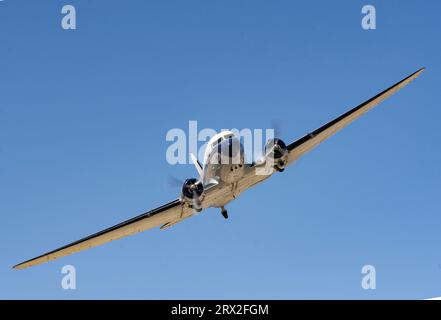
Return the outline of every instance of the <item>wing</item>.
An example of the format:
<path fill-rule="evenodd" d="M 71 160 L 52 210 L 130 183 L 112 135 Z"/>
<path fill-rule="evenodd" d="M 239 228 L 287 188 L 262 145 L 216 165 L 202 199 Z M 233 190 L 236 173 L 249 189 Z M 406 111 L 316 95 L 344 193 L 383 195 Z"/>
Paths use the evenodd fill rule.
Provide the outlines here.
<path fill-rule="evenodd" d="M 422 68 L 370 99 L 317 129 L 287 146 L 288 152 L 288 157 L 287 164 L 291 163 L 326 139 L 328 138 L 375 106 L 394 93 L 405 86 L 421 74 L 426 68 Z M 238 183 L 237 188 L 237 192 L 240 193 L 270 177 L 275 170 L 272 170 L 266 174 L 256 174 L 256 169 L 265 167 L 266 165 L 265 161 L 264 161 L 245 168 L 245 173 L 243 178 Z"/>
<path fill-rule="evenodd" d="M 127 236 L 153 228 L 173 221 L 180 220 L 183 216 L 183 214 L 188 215 L 188 209 L 183 207 L 179 199 L 177 199 L 162 206 L 128 220 L 82 239 L 52 251 L 16 265 L 12 268 L 17 269 L 22 269 L 56 259 L 93 247 Z"/>
<path fill-rule="evenodd" d="M 333 120 L 324 125 L 287 146 L 289 152 L 288 159 L 288 164 L 296 160 L 301 156 L 312 149 L 320 143 L 331 136 L 344 127 L 362 115 L 409 83 L 421 74 L 425 68 L 422 68 L 370 99 Z"/>

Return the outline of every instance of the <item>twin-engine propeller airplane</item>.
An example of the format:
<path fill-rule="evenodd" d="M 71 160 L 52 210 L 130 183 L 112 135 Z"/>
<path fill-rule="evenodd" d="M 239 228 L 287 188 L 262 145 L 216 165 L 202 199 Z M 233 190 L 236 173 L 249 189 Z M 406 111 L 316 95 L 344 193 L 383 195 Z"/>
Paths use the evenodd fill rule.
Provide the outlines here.
<path fill-rule="evenodd" d="M 22 269 L 43 263 L 127 236 L 159 226 L 163 229 L 167 228 L 207 208 L 212 207 L 220 208 L 223 216 L 228 218 L 225 206 L 247 189 L 263 181 L 276 172 L 282 172 L 285 168 L 314 147 L 353 121 L 419 76 L 425 70 L 422 68 L 365 102 L 299 139 L 287 145 L 279 138 L 270 139 L 267 143 L 261 160 L 247 165 L 244 160 L 243 149 L 238 137 L 231 132 L 224 131 L 213 136 L 208 143 L 205 153 L 203 167 L 193 155 L 193 161 L 199 174 L 199 179 L 187 179 L 183 184 L 180 198 L 114 226 L 77 241 L 14 266 L 15 269 Z M 225 158 L 229 159 L 236 158 L 237 161 L 224 161 Z M 266 174 L 261 174 L 263 169 Z"/>

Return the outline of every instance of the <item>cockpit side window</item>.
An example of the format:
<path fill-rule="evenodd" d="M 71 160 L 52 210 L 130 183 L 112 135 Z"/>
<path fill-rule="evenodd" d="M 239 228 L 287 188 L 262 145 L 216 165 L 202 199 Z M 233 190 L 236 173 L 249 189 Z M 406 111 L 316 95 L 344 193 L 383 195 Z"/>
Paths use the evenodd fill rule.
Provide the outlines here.
<path fill-rule="evenodd" d="M 234 134 L 228 133 L 230 134 L 227 134 L 218 138 L 218 139 L 211 144 L 211 147 L 215 147 L 215 146 L 220 144 L 223 140 L 226 140 L 234 136 L 232 135 Z"/>
<path fill-rule="evenodd" d="M 212 144 L 213 147 L 216 145 L 221 143 L 222 141 L 222 137 L 219 138 L 214 142 Z"/>

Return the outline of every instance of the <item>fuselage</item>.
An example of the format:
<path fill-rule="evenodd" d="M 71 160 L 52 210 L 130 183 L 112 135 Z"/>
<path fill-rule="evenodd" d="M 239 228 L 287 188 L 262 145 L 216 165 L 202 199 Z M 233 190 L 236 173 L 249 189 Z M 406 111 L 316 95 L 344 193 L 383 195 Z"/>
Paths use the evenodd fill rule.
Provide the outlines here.
<path fill-rule="evenodd" d="M 232 131 L 223 131 L 213 136 L 207 144 L 204 157 L 203 174 L 201 178 L 205 186 L 214 180 L 218 183 L 232 185 L 242 178 L 244 173 L 244 149 L 238 137 Z"/>

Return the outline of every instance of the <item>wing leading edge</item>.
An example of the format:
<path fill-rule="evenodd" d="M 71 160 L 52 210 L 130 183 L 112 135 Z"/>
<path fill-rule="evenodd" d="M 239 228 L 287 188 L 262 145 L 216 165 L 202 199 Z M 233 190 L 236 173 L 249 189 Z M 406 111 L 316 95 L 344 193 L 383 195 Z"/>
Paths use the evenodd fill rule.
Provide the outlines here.
<path fill-rule="evenodd" d="M 127 236 L 153 228 L 167 223 L 174 220 L 179 219 L 182 213 L 182 206 L 180 200 L 177 199 L 162 206 L 137 216 L 133 218 L 94 234 L 47 253 L 13 266 L 14 269 L 22 269 L 50 261 L 56 259 L 93 247 Z"/>
<path fill-rule="evenodd" d="M 320 143 L 362 115 L 412 81 L 422 73 L 426 68 L 422 68 L 370 99 L 340 116 L 292 143 L 287 146 L 289 152 L 288 157 L 288 163 L 291 163 L 296 160 L 304 154 L 312 149 Z"/>

